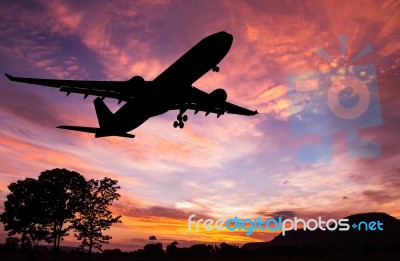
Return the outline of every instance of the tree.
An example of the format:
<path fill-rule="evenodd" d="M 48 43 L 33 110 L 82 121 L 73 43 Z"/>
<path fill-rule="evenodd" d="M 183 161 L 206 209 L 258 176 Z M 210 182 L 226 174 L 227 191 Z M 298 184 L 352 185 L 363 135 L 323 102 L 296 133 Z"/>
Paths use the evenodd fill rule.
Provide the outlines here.
<path fill-rule="evenodd" d="M 75 214 L 81 211 L 82 207 L 82 203 L 88 193 L 88 189 L 87 182 L 83 176 L 76 172 L 58 168 L 55 169 L 43 171 L 40 175 L 38 179 L 41 189 L 40 194 L 40 202 L 46 214 L 43 221 L 46 225 L 50 233 L 50 237 L 53 244 L 54 257 L 56 259 L 61 239 L 68 235 L 68 231 L 73 227 L 67 224 L 71 224 L 75 218 Z M 68 225 L 64 227 L 65 223 Z"/>
<path fill-rule="evenodd" d="M 18 245 L 20 241 L 18 238 L 14 237 L 7 237 L 5 241 L 4 248 L 6 251 L 11 252 L 15 251 L 18 247 Z"/>
<path fill-rule="evenodd" d="M 173 257 L 177 255 L 178 249 L 178 242 L 176 241 L 171 242 L 168 246 L 167 244 L 166 250 L 166 254 L 170 257 Z"/>
<path fill-rule="evenodd" d="M 146 244 L 143 249 L 145 255 L 151 257 L 160 257 L 164 256 L 165 252 L 164 252 L 162 243 L 154 243 L 150 244 Z"/>
<path fill-rule="evenodd" d="M 155 236 L 153 235 L 154 236 L 149 236 L 149 240 L 153 242 L 153 241 L 157 240 Z"/>
<path fill-rule="evenodd" d="M 102 180 L 90 180 L 87 185 L 89 193 L 88 194 L 83 202 L 84 206 L 78 216 L 74 221 L 73 227 L 76 232 L 75 236 L 82 242 L 81 247 L 89 247 L 89 259 L 93 247 L 101 251 L 102 243 L 108 243 L 112 236 L 103 235 L 103 231 L 109 229 L 113 223 L 121 222 L 120 220 L 121 216 L 113 217 L 109 208 L 114 200 L 118 200 L 120 196 L 116 191 L 121 188 L 117 185 L 116 187 L 117 181 L 106 177 Z"/>
<path fill-rule="evenodd" d="M 9 236 L 20 235 L 21 249 L 22 252 L 32 244 L 36 247 L 40 241 L 47 238 L 48 234 L 45 228 L 41 223 L 43 217 L 44 211 L 40 203 L 39 196 L 40 187 L 37 179 L 27 178 L 24 180 L 19 180 L 15 183 L 11 183 L 8 187 L 11 193 L 7 195 L 7 199 L 4 203 L 4 211 L 0 216 L 0 221 L 4 223 L 4 228 L 8 233 Z"/>

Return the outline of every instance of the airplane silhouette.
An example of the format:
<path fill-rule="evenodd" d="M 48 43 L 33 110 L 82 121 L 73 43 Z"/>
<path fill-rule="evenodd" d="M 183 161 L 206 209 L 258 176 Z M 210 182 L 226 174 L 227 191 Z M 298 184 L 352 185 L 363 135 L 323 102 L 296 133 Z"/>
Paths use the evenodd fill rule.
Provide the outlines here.
<path fill-rule="evenodd" d="M 188 110 L 194 110 L 196 115 L 199 111 L 206 112 L 206 116 L 211 113 L 215 113 L 218 118 L 225 113 L 251 116 L 259 113 L 227 102 L 227 92 L 221 88 L 216 89 L 209 94 L 191 85 L 210 70 L 215 72 L 219 71 L 218 63 L 224 58 L 230 49 L 233 39 L 231 34 L 224 32 L 219 32 L 204 38 L 152 81 L 146 81 L 140 76 L 135 76 L 127 81 L 101 81 L 67 80 L 48 79 L 15 77 L 5 73 L 9 80 L 19 82 L 59 88 L 60 92 L 65 92 L 67 96 L 71 93 L 83 94 L 85 100 L 89 95 L 98 96 L 94 101 L 99 127 L 67 126 L 58 126 L 57 128 L 83 132 L 94 133 L 96 138 L 110 136 L 116 136 L 134 138 L 133 134 L 127 133 L 141 125 L 151 117 L 157 116 L 172 110 L 179 110 L 176 121 L 172 124 L 176 128 L 183 128 L 189 117 L 184 113 Z M 127 102 L 117 111 L 113 114 L 103 101 L 105 97 L 117 99 L 119 104 L 123 101 Z"/>

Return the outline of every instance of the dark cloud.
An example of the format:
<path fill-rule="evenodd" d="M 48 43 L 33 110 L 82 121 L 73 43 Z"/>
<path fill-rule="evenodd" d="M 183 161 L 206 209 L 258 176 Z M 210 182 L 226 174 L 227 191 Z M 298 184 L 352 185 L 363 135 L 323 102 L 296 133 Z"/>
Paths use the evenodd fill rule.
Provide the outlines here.
<path fill-rule="evenodd" d="M 297 215 L 296 212 L 288 210 L 284 210 L 280 211 L 272 212 L 263 211 L 257 212 L 258 215 L 262 215 L 267 217 L 268 218 L 275 218 L 282 217 L 282 219 L 286 219 L 295 217 Z"/>
<path fill-rule="evenodd" d="M 42 96 L 35 93 L 29 88 L 25 88 L 27 89 L 17 87 L 11 83 L 5 83 L 2 80 L 0 83 L 1 84 L 0 88 L 1 96 L 0 111 L 7 113 L 31 123 L 36 124 L 52 127 L 59 125 L 60 121 L 57 114 L 58 110 L 55 104 Z"/>
<path fill-rule="evenodd" d="M 266 218 L 276 218 L 280 216 L 284 219 L 286 218 L 291 219 L 295 217 L 301 218 L 306 220 L 310 219 L 314 219 L 318 217 L 327 218 L 342 218 L 346 216 L 348 216 L 352 214 L 358 214 L 351 210 L 345 211 L 341 209 L 334 210 L 330 211 L 328 211 L 324 209 L 319 210 L 303 209 L 298 209 L 294 210 L 285 210 L 273 212 L 264 211 L 260 211 L 256 214 L 264 216 Z"/>
<path fill-rule="evenodd" d="M 171 207 L 158 206 L 154 206 L 146 208 L 126 207 L 120 203 L 116 203 L 115 206 L 118 210 L 121 215 L 125 215 L 130 217 L 139 218 L 144 220 L 154 218 L 168 218 L 182 220 L 187 220 L 191 214 L 196 214 L 196 218 L 202 218 L 204 219 L 209 218 L 213 218 L 203 213 L 201 210 L 197 211 L 186 212 L 182 210 Z"/>
<path fill-rule="evenodd" d="M 386 203 L 399 200 L 398 199 L 398 198 L 390 194 L 386 191 L 382 190 L 366 190 L 362 192 L 363 195 L 379 203 Z"/>

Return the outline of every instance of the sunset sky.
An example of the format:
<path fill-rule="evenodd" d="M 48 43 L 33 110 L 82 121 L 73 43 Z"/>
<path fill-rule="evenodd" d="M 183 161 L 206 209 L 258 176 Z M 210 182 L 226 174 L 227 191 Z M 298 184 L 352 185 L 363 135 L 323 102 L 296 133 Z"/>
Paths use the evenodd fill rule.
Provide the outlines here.
<path fill-rule="evenodd" d="M 148 236 L 155 235 L 164 245 L 176 240 L 183 246 L 199 242 L 213 243 L 224 242 L 239 244 L 247 242 L 271 240 L 276 234 L 259 232 L 247 237 L 244 232 L 187 232 L 187 219 L 190 214 L 214 218 L 295 216 L 306 219 L 320 216 L 338 218 L 357 213 L 379 211 L 400 218 L 400 98 L 400 1 L 172 1 L 164 0 L 142 1 L 0 1 L 0 213 L 11 182 L 28 177 L 37 178 L 42 170 L 64 168 L 80 172 L 86 179 L 108 177 L 119 180 L 121 198 L 113 207 L 113 213 L 123 215 L 122 224 L 114 225 L 108 233 L 114 238 L 106 248 L 137 249 L 148 243 Z M 71 94 L 68 98 L 56 89 L 7 81 L 4 73 L 27 77 L 93 80 L 127 80 L 136 75 L 152 80 L 206 35 L 225 30 L 234 36 L 231 50 L 219 65 L 220 73 L 209 72 L 192 85 L 207 92 L 223 87 L 228 93 L 228 101 L 261 113 L 255 117 L 225 115 L 217 119 L 215 115 L 204 117 L 204 113 L 188 112 L 189 120 L 184 129 L 174 129 L 172 125 L 178 111 L 173 111 L 151 119 L 132 132 L 134 139 L 114 137 L 96 139 L 93 135 L 56 129 L 58 125 L 98 126 L 92 96 L 84 100 L 82 95 Z M 298 150 L 305 145 L 318 142 L 319 135 L 297 137 L 292 130 L 291 109 L 287 93 L 286 77 L 290 74 L 327 69 L 334 65 L 315 53 L 319 46 L 336 60 L 340 61 L 339 34 L 348 34 L 345 66 L 371 64 L 376 66 L 383 125 L 359 131 L 360 137 L 374 141 L 381 145 L 382 155 L 377 159 L 348 158 L 345 131 L 334 134 L 332 162 L 304 164 L 298 160 Z M 374 50 L 352 64 L 349 63 L 368 42 Z M 119 107 L 116 100 L 104 99 L 114 113 Z M 0 224 L 0 244 L 7 236 Z M 71 236 L 63 245 L 78 245 Z"/>

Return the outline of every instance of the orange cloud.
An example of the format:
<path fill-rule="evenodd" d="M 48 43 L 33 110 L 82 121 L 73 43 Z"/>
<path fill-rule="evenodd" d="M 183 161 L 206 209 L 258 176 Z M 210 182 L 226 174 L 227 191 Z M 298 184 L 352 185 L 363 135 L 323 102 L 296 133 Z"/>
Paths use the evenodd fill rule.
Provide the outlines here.
<path fill-rule="evenodd" d="M 109 231 L 113 238 L 112 245 L 124 245 L 126 250 L 143 246 L 150 235 L 155 234 L 164 244 L 176 239 L 189 243 L 225 241 L 238 244 L 272 238 L 272 234 L 256 233 L 251 237 L 244 237 L 243 233 L 187 232 L 185 217 L 194 210 L 207 216 L 268 214 L 290 210 L 301 216 L 323 215 L 339 217 L 356 212 L 376 210 L 399 216 L 398 199 L 398 126 L 399 44 L 398 34 L 400 23 L 398 1 L 359 1 L 347 2 L 325 1 L 277 1 L 200 3 L 177 3 L 165 1 L 92 3 L 84 5 L 61 1 L 23 5 L 19 3 L 0 3 L 1 34 L 0 52 L 4 58 L 2 68 L 31 76 L 43 77 L 47 75 L 61 78 L 127 79 L 139 74 L 150 81 L 203 37 L 223 29 L 234 35 L 232 50 L 221 63 L 219 73 L 208 73 L 193 85 L 207 91 L 224 87 L 228 93 L 228 100 L 259 111 L 260 115 L 250 118 L 228 115 L 220 117 L 189 114 L 189 122 L 185 130 L 175 130 L 172 126 L 176 111 L 152 119 L 134 131 L 136 138 L 130 141 L 115 137 L 96 139 L 91 135 L 54 129 L 59 124 L 98 126 L 90 97 L 85 101 L 77 94 L 64 99 L 55 91 L 1 82 L 0 128 L 0 195 L 4 198 L 7 185 L 15 180 L 37 175 L 44 169 L 64 167 L 79 171 L 88 178 L 110 177 L 120 181 L 122 199 L 112 207 L 115 213 L 123 215 L 123 224 L 116 225 Z M 323 47 L 337 63 L 341 58 L 336 35 L 344 33 L 349 34 L 346 61 L 355 56 L 367 42 L 372 44 L 374 51 L 361 59 L 357 64 L 372 63 L 377 67 L 384 123 L 382 127 L 360 131 L 360 137 L 377 140 L 382 146 L 382 158 L 378 160 L 347 159 L 344 134 L 334 146 L 335 158 L 331 164 L 300 165 L 295 159 L 297 148 L 310 142 L 318 142 L 319 137 L 294 137 L 288 120 L 291 113 L 285 78 L 288 74 L 329 68 L 330 63 L 316 55 L 316 47 Z M 105 101 L 114 110 L 119 109 L 115 101 Z"/>

